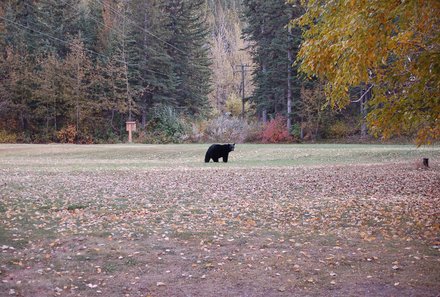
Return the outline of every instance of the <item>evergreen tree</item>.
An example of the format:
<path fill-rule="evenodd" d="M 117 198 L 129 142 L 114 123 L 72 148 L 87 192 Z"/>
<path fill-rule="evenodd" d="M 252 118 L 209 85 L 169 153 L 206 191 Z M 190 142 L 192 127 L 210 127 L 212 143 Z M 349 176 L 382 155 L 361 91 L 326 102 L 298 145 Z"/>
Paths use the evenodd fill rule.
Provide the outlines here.
<path fill-rule="evenodd" d="M 67 101 L 69 108 L 68 118 L 70 123 L 75 125 L 77 133 L 84 132 L 88 125 L 83 125 L 84 121 L 88 120 L 90 114 L 93 109 L 93 102 L 90 98 L 88 90 L 89 87 L 92 65 L 86 51 L 80 35 L 71 41 L 68 52 L 64 60 L 63 71 L 65 81 L 63 83 L 67 86 L 65 89 L 66 95 L 68 96 Z"/>
<path fill-rule="evenodd" d="M 4 31 L 3 33 L 4 41 L 4 45 L 17 49 L 31 53 L 38 47 L 39 38 L 32 30 L 38 28 L 38 9 L 34 1 L 28 0 L 19 1 L 17 0 L 11 0 L 1 5 L 4 15 L 3 14 L 4 19 L 2 19 Z"/>
<path fill-rule="evenodd" d="M 0 115 L 7 117 L 7 119 L 15 132 L 22 132 L 26 131 L 28 135 L 32 134 L 34 127 L 32 124 L 33 115 L 32 114 L 32 110 L 35 106 L 33 99 L 33 93 L 35 86 L 34 78 L 32 74 L 33 70 L 33 61 L 30 56 L 25 50 L 19 51 L 12 48 L 8 47 L 5 54 L 4 59 L 0 64 L 4 75 L 0 81 L 1 86 L 0 90 L 2 91 L 0 95 L 5 96 L 0 102 L 4 109 Z"/>
<path fill-rule="evenodd" d="M 131 33 L 133 37 L 131 63 L 136 66 L 133 70 L 133 82 L 138 86 L 137 103 L 141 112 L 141 120 L 142 126 L 145 126 L 147 120 L 148 114 L 154 106 L 161 105 L 176 106 L 176 100 L 173 95 L 177 84 L 176 76 L 173 72 L 173 61 L 167 50 L 166 40 L 169 35 L 167 23 L 170 17 L 164 12 L 164 8 L 161 2 L 156 0 L 150 1 L 135 0 L 131 3 L 133 12 L 133 20 L 135 23 L 131 28 Z"/>
<path fill-rule="evenodd" d="M 178 83 L 174 95 L 177 100 L 178 107 L 191 114 L 196 115 L 204 115 L 210 107 L 208 97 L 210 90 L 211 72 L 210 67 L 208 39 L 209 30 L 205 13 L 205 8 L 206 2 L 203 0 L 173 0 L 168 3 L 167 8 L 170 18 L 169 28 L 171 33 L 168 43 L 169 53 L 173 57 L 174 71 L 177 75 Z"/>
<path fill-rule="evenodd" d="M 248 25 L 243 31 L 244 37 L 250 42 L 253 59 L 258 68 L 253 72 L 254 78 L 255 90 L 252 99 L 256 104 L 258 112 L 266 111 L 270 114 L 274 114 L 278 113 L 287 114 L 288 97 L 291 96 L 294 102 L 292 113 L 297 112 L 300 95 L 301 80 L 297 74 L 296 68 L 292 65 L 297 53 L 300 42 L 300 31 L 296 29 L 289 32 L 286 27 L 291 17 L 300 13 L 299 9 L 295 8 L 281 0 L 244 0 L 244 17 Z"/>
<path fill-rule="evenodd" d="M 101 119 L 103 130 L 101 133 L 110 134 L 120 134 L 124 131 L 123 126 L 126 120 L 126 115 L 128 112 L 128 103 L 126 97 L 125 64 L 119 59 L 121 58 L 120 51 L 118 51 L 110 58 L 108 62 L 99 62 L 94 73 L 96 73 L 95 88 L 98 98 L 102 119 Z"/>
<path fill-rule="evenodd" d="M 39 31 L 47 35 L 39 35 L 39 51 L 54 52 L 63 59 L 69 51 L 69 43 L 68 41 L 78 35 L 81 30 L 80 29 L 81 20 L 83 20 L 82 15 L 84 11 L 79 4 L 80 0 L 65 0 L 61 1 L 55 0 L 44 0 L 39 4 L 38 15 L 38 22 L 35 24 L 39 30 Z"/>
<path fill-rule="evenodd" d="M 33 117 L 32 110 L 35 106 L 33 99 L 33 93 L 35 86 L 33 73 L 35 65 L 35 59 L 33 54 L 37 46 L 38 39 L 32 30 L 35 26 L 37 9 L 36 4 L 32 1 L 21 1 L 11 0 L 1 4 L 1 17 L 0 21 L 1 35 L 3 39 L 0 43 L 0 71 L 1 75 L 0 84 L 0 115 L 3 119 L 2 121 L 7 122 L 10 130 L 17 133 L 26 131 L 26 136 L 33 134 L 33 130 L 35 127 L 32 123 Z"/>
<path fill-rule="evenodd" d="M 36 77 L 38 85 L 38 87 L 35 93 L 36 108 L 34 112 L 35 115 L 42 125 L 43 138 L 46 140 L 50 140 L 54 141 L 56 139 L 52 139 L 59 127 L 61 127 L 66 116 L 65 112 L 66 110 L 62 80 L 60 74 L 63 68 L 62 63 L 56 55 L 51 53 L 38 61 L 41 68 Z"/>

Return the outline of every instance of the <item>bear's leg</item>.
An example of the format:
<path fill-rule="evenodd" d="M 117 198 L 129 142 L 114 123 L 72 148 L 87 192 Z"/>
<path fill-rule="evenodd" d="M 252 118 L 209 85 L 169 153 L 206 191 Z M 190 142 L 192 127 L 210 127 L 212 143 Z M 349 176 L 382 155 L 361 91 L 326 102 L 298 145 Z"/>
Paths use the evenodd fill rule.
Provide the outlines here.
<path fill-rule="evenodd" d="M 219 158 L 213 158 L 214 163 L 215 162 L 218 162 Z"/>
<path fill-rule="evenodd" d="M 208 150 L 205 155 L 205 160 L 204 158 L 205 163 L 209 163 L 209 162 L 211 158 L 209 150 Z"/>
<path fill-rule="evenodd" d="M 227 153 L 224 157 L 223 155 L 223 162 L 227 163 L 228 161 L 228 155 Z"/>

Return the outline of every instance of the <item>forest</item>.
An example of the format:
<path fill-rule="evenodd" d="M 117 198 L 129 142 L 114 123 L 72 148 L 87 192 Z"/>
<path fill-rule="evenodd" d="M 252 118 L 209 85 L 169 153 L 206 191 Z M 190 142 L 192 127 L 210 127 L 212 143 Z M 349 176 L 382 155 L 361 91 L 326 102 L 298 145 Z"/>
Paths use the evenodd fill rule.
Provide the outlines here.
<path fill-rule="evenodd" d="M 47 143 L 114 143 L 127 141 L 126 121 L 135 121 L 138 125 L 133 140 L 143 143 L 234 142 L 260 142 L 267 143 L 313 141 L 332 139 L 355 141 L 398 137 L 421 144 L 436 143 L 440 134 L 439 25 L 440 5 L 438 1 L 332 1 L 324 5 L 322 1 L 243 0 L 7 0 L 0 2 L 0 142 Z"/>

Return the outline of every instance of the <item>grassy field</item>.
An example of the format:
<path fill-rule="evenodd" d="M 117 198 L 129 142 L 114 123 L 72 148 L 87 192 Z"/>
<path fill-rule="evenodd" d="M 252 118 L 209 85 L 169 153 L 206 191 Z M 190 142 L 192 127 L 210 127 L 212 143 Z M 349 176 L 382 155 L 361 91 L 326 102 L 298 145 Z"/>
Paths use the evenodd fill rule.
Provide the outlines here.
<path fill-rule="evenodd" d="M 161 168 L 199 168 L 214 167 L 218 166 L 212 163 L 207 166 L 202 162 L 208 145 L 191 145 L 93 145 L 87 146 L 65 145 L 0 145 L 0 166 L 10 168 L 40 170 L 44 171 L 75 170 L 85 171 L 90 170 L 143 170 L 156 167 Z M 333 165 L 348 165 L 410 162 L 425 157 L 437 158 L 440 154 L 440 147 L 425 147 L 419 148 L 409 145 L 356 145 L 328 144 L 280 145 L 238 144 L 235 152 L 231 154 L 231 161 L 227 167 L 253 167 L 257 168 L 276 167 L 292 167 L 302 165 L 314 166 Z"/>
<path fill-rule="evenodd" d="M 228 163 L 202 163 L 208 145 L 134 145 L 0 145 L 0 296 L 300 296 L 438 296 L 440 292 L 440 147 L 422 147 L 395 145 L 238 145 L 230 155 Z M 418 165 L 422 156 L 430 159 L 430 169 L 424 169 Z"/>

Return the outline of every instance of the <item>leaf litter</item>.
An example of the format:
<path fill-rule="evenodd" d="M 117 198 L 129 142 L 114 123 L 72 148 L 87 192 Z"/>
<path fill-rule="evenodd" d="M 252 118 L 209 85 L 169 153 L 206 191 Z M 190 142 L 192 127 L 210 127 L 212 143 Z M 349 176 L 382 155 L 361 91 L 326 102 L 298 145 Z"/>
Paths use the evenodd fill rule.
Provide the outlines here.
<path fill-rule="evenodd" d="M 430 170 L 417 170 L 402 164 L 307 167 L 253 168 L 158 168 L 130 171 L 123 170 L 39 172 L 29 169 L 0 169 L 1 218 L 0 239 L 1 248 L 0 290 L 16 296 L 220 296 L 283 296 L 369 294 L 376 296 L 402 295 L 435 296 L 440 290 L 440 258 L 436 247 L 440 239 L 440 171 L 435 167 Z"/>

